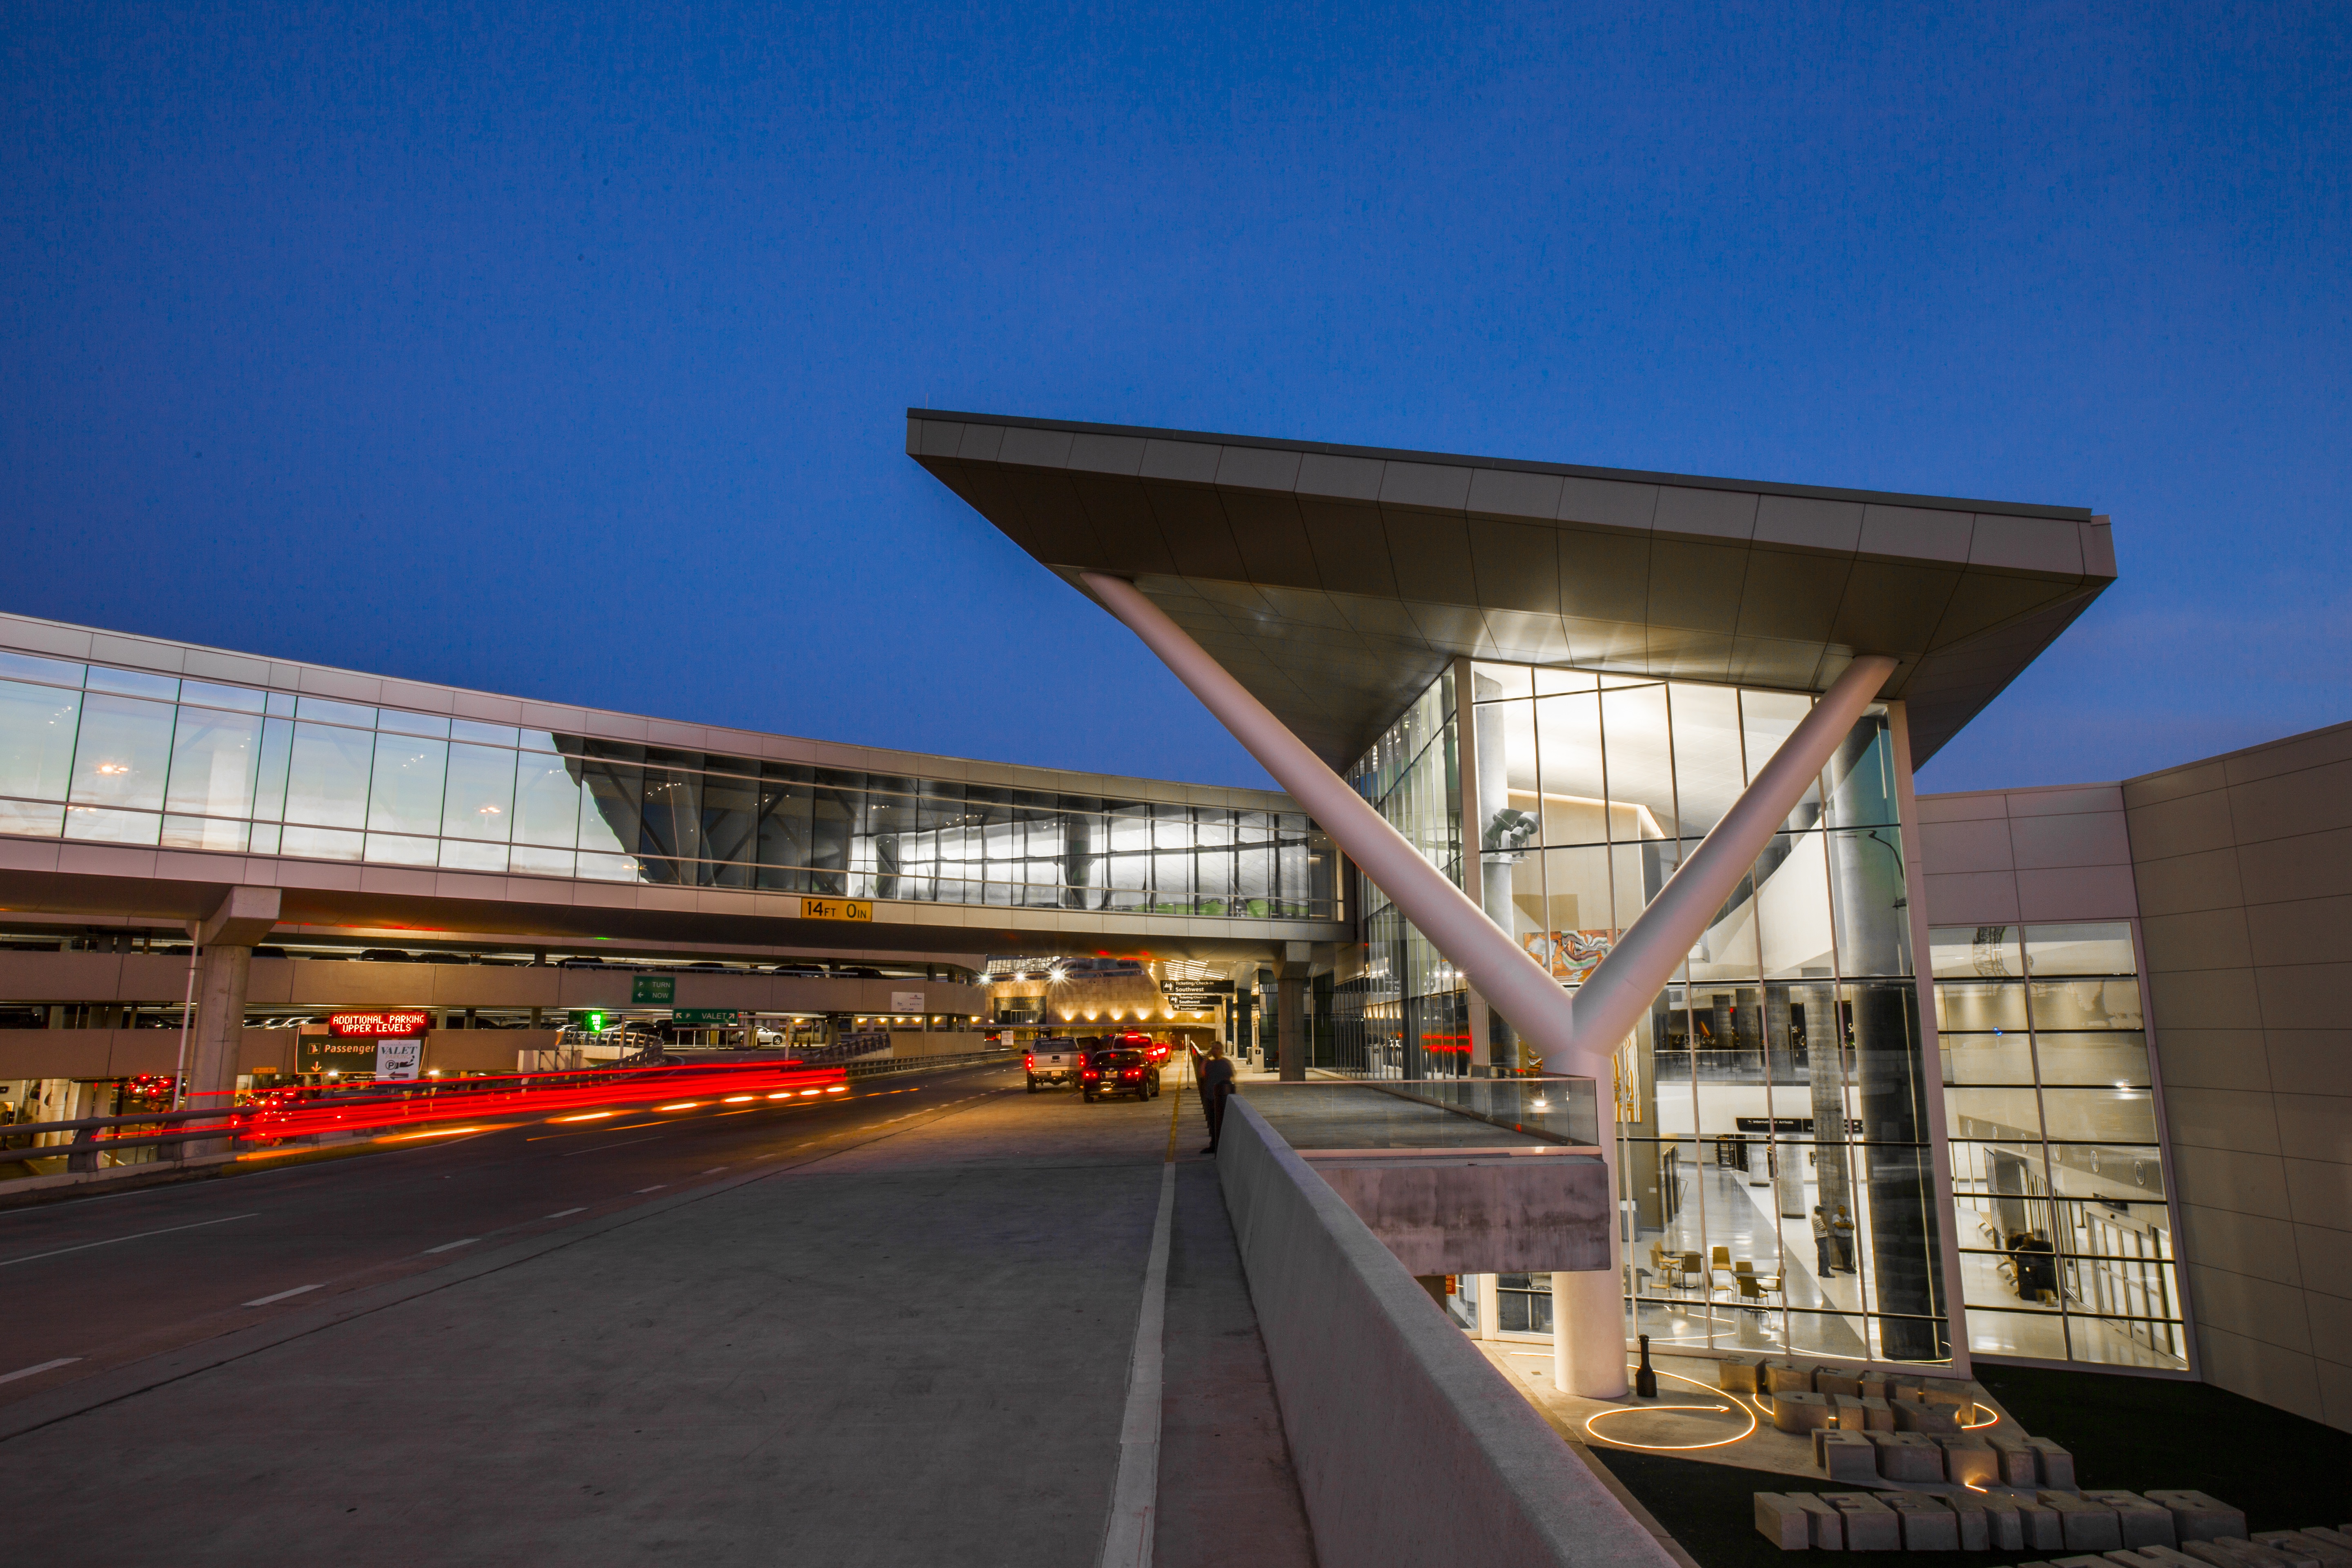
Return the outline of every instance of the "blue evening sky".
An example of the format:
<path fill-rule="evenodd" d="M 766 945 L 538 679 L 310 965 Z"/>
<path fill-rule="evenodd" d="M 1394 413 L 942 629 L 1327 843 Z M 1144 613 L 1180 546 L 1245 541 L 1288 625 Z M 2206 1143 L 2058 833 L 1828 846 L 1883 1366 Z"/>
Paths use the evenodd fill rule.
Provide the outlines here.
<path fill-rule="evenodd" d="M 496 5 L 188 8 L 17 1 L 0 18 L 0 607 L 37 616 L 551 699 L 919 750 L 1215 782 L 1260 782 L 1259 771 L 1129 636 L 1021 554 L 903 456 L 903 408 L 916 405 L 2086 506 L 2114 516 L 2123 581 L 1923 773 L 1927 789 L 2114 778 L 2352 717 L 2347 534 L 2352 11 L 2335 5 L 1388 6 Z"/>

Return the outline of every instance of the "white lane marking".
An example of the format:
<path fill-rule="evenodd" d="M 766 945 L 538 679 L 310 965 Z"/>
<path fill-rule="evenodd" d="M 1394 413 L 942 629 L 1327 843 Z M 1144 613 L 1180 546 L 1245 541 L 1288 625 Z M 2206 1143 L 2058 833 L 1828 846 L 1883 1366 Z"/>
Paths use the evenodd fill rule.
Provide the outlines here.
<path fill-rule="evenodd" d="M 657 1184 L 646 1188 L 635 1190 L 637 1194 L 641 1194 L 663 1189 L 667 1184 Z"/>
<path fill-rule="evenodd" d="M 450 1251 L 477 1243 L 482 1238 L 478 1237 L 464 1238 L 430 1248 L 425 1249 L 425 1255 L 429 1255 Z"/>
<path fill-rule="evenodd" d="M 1105 1524 L 1099 1568 L 1150 1568 L 1157 1497 L 1164 1354 L 1164 1323 L 1176 1166 L 1171 1162 L 1164 1163 L 1152 1240 L 1134 1346 L 1112 1507 Z"/>
<path fill-rule="evenodd" d="M 244 1307 L 256 1308 L 271 1304 L 323 1288 L 323 1282 L 302 1286 L 244 1302 Z"/>
<path fill-rule="evenodd" d="M 20 1258 L 0 1261 L 0 1268 L 124 1242 L 220 1224 L 248 1217 L 257 1217 L 254 1212 L 140 1233 Z"/>
<path fill-rule="evenodd" d="M 656 1134 L 645 1138 L 623 1141 L 619 1142 L 592 1147 L 587 1149 L 564 1152 L 557 1157 L 563 1158 L 578 1157 L 580 1155 L 655 1140 L 661 1135 Z"/>
<path fill-rule="evenodd" d="M 0 1384 L 37 1375 L 78 1362 L 81 1357 L 66 1357 L 52 1360 L 24 1368 L 0 1375 Z"/>
<path fill-rule="evenodd" d="M 544 1216 L 550 1219 L 567 1216 L 577 1213 L 585 1212 L 586 1205 L 582 1205 L 570 1208 Z"/>
<path fill-rule="evenodd" d="M 708 1174 L 718 1173 L 729 1168 L 725 1166 L 713 1167 L 700 1173 L 702 1174 Z"/>

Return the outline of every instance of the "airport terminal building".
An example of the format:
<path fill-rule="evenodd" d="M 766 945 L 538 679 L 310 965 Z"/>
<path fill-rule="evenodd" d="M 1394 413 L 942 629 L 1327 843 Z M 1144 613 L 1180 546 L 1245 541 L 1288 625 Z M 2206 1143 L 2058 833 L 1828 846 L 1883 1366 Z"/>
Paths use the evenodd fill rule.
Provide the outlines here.
<path fill-rule="evenodd" d="M 2116 579 L 2107 520 L 2072 510 L 917 410 L 908 454 L 1045 566 L 1138 627 L 1155 615 L 1253 699 L 1268 733 L 1304 748 L 1569 995 L 1583 990 L 1706 846 L 1772 808 L 1730 894 L 1702 910 L 1600 1083 L 1621 1209 L 1625 1326 L 1672 1346 L 1965 1367 L 1973 1356 L 2197 1377 L 2351 1428 L 2351 1121 L 2332 994 L 2352 873 L 2347 728 L 2116 784 L 1921 798 L 1912 774 Z M 511 1071 L 581 1012 L 640 1017 L 689 1046 L 878 1038 L 893 1052 L 957 1054 L 1045 1025 L 1043 963 L 1141 961 L 1164 1000 L 1157 1023 L 1215 1031 L 1285 1069 L 1405 1079 L 1551 1069 L 1534 1023 L 1486 1000 L 1458 934 L 1433 934 L 1354 821 L 1282 795 L 863 749 L 513 699 L 12 616 L 0 620 L 0 1098 L 50 1117 L 111 1110 L 158 1079 L 304 1074 L 339 1010 L 400 1007 L 428 1015 L 427 1071 Z M 1542 1276 L 1485 1276 L 1460 1308 L 1534 1332 L 1550 1311 Z M 1818 766 L 1785 776 L 1815 708 L 1851 700 Z"/>

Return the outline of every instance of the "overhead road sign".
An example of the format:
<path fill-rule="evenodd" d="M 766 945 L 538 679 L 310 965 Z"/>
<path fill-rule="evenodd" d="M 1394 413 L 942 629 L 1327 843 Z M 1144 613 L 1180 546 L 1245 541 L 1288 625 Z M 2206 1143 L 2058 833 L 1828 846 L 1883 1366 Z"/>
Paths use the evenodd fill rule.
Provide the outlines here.
<path fill-rule="evenodd" d="M 632 1005 L 669 1005 L 675 1001 L 676 977 L 665 975 L 640 975 L 633 978 L 631 999 Z"/>
<path fill-rule="evenodd" d="M 675 1009 L 672 1015 L 673 1023 L 683 1026 L 731 1026 L 740 1023 L 740 1009 Z"/>
<path fill-rule="evenodd" d="M 872 901 L 804 897 L 801 900 L 803 919 L 844 921 L 871 922 L 874 918 Z"/>

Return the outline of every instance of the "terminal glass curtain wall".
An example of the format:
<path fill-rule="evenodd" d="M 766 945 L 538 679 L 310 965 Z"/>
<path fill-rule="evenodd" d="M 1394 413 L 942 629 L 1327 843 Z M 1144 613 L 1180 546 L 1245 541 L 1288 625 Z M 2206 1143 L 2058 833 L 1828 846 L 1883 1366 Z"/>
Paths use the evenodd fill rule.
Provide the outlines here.
<path fill-rule="evenodd" d="M 1930 939 L 1964 1291 L 1971 1350 L 1979 1353 L 2112 1365 L 2187 1369 L 2168 1181 L 2130 925 L 2102 923 L 1937 929 Z"/>
<path fill-rule="evenodd" d="M 1615 1095 L 1629 1233 L 1627 1283 L 1637 1330 L 1664 1343 L 1932 1363 L 1949 1356 L 1926 1060 L 1897 807 L 1899 770 L 1906 768 L 1884 708 L 1867 713 L 1693 950 L 1686 966 L 1622 1052 Z M 1460 881 L 1465 822 L 1478 847 L 1475 899 L 1566 987 L 1577 987 L 1804 716 L 1808 695 L 1483 662 L 1475 666 L 1465 742 L 1475 747 L 1479 799 L 1460 802 L 1457 757 L 1465 737 L 1447 682 L 1438 683 L 1356 771 L 1359 789 Z M 1466 1036 L 1460 982 L 1372 888 L 1364 887 L 1368 966 L 1360 1005 L 1422 1021 L 1392 1044 L 1367 1020 L 1356 1070 L 1377 1072 L 1436 1035 Z M 1490 1047 L 1499 1068 L 1535 1068 L 1504 1018 L 1492 1016 Z"/>
<path fill-rule="evenodd" d="M 1303 815 L 1042 793 L 666 749 L 0 653 L 0 833 L 450 869 L 897 900 L 1254 918 L 1337 918 L 1336 858 Z"/>

